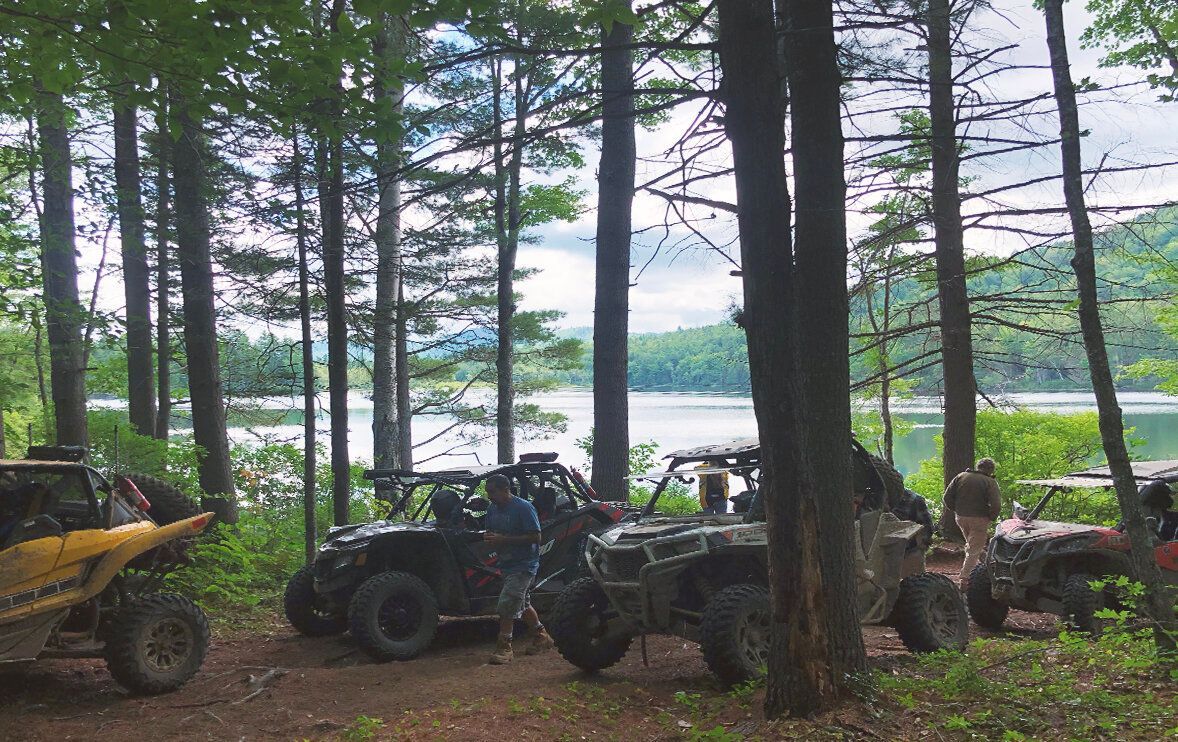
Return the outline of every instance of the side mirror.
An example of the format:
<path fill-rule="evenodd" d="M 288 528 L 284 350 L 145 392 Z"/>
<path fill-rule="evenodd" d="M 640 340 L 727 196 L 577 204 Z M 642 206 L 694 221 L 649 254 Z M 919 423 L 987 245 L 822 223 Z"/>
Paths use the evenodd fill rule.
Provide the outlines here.
<path fill-rule="evenodd" d="M 1030 511 L 1017 501 L 1014 501 L 1012 510 L 1014 517 L 1020 520 L 1027 520 L 1027 516 L 1029 515 Z"/>
<path fill-rule="evenodd" d="M 482 497 L 473 497 L 468 500 L 464 506 L 465 509 L 478 513 L 485 513 L 489 508 L 489 501 Z"/>

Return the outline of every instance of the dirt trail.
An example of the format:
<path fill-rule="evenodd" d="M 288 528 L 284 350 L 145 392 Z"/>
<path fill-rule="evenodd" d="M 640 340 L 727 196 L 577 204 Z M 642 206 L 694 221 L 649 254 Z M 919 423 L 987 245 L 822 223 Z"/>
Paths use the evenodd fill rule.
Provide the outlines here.
<path fill-rule="evenodd" d="M 597 676 L 584 675 L 554 653 L 532 657 L 519 656 L 511 666 L 498 667 L 485 664 L 494 641 L 495 623 L 485 620 L 443 621 L 433 647 L 415 662 L 375 664 L 361 654 L 347 636 L 325 639 L 302 638 L 276 617 L 262 630 L 216 632 L 208 659 L 195 679 L 175 694 L 150 698 L 130 697 L 114 683 L 100 661 L 49 661 L 20 670 L 0 670 L 0 740 L 91 739 L 101 735 L 104 740 L 189 739 L 293 739 L 338 737 L 363 716 L 386 721 L 379 738 L 401 736 L 476 739 L 646 737 L 667 725 L 667 714 L 674 709 L 676 691 L 705 691 L 716 688 L 695 646 L 667 636 L 647 638 L 648 666 L 644 666 L 638 641 L 620 664 Z M 893 629 L 867 626 L 864 637 L 876 664 L 906 654 Z M 1040 634 L 1051 629 L 1053 617 L 1014 613 L 1007 625 L 1013 632 Z M 287 670 L 252 698 L 248 680 L 275 668 Z M 940 554 L 929 566 L 941 572 L 953 572 L 953 557 Z M 674 737 L 685 728 L 672 719 L 663 736 Z"/>

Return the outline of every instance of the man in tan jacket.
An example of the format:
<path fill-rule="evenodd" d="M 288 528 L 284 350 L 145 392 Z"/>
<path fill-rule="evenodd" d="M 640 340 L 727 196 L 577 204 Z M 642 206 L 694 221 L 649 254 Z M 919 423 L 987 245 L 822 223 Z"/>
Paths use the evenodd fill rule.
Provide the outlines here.
<path fill-rule="evenodd" d="M 944 506 L 955 513 L 955 520 L 965 539 L 965 556 L 960 573 L 960 585 L 962 590 L 967 588 L 970 574 L 979 561 L 988 541 L 990 524 L 999 517 L 1001 506 L 1001 494 L 994 475 L 997 466 L 991 458 L 983 458 L 977 462 L 976 468 L 960 473 L 951 480 L 944 493 Z"/>

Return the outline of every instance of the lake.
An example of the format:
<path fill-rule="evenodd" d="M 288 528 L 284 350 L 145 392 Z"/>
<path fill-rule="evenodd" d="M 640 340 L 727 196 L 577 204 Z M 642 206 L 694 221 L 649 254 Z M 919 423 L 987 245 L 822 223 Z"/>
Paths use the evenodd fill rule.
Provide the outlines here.
<path fill-rule="evenodd" d="M 661 455 L 676 449 L 757 435 L 750 397 L 702 393 L 630 392 L 630 443 L 655 442 Z M 1118 395 L 1127 426 L 1135 427 L 1137 436 L 1148 442 L 1135 451 L 1149 458 L 1178 458 L 1178 399 L 1155 393 L 1127 392 Z M 592 396 L 589 390 L 566 389 L 532 397 L 543 409 L 562 412 L 568 417 L 566 431 L 538 440 L 517 440 L 517 451 L 556 451 L 569 463 L 581 466 L 586 459 L 573 442 L 589 433 L 592 423 Z M 896 440 L 895 451 L 896 466 L 906 474 L 916 471 L 920 461 L 935 454 L 934 439 L 942 424 L 939 398 L 921 397 L 894 402 L 892 412 L 916 424 L 910 434 Z M 434 467 L 493 462 L 495 458 L 494 430 L 479 430 L 480 439 L 471 444 L 446 436 L 415 449 L 416 462 Z M 267 440 L 297 441 L 301 440 L 301 400 L 269 399 L 262 405 L 277 412 L 275 424 L 230 427 L 230 438 L 236 442 Z M 1088 393 L 1010 393 L 999 402 L 1029 409 L 1062 413 L 1095 410 L 1094 401 Z M 350 454 L 354 460 L 372 461 L 372 402 L 358 393 L 350 397 Z M 426 441 L 442 432 L 448 423 L 445 418 L 421 417 L 414 420 L 414 440 Z M 319 413 L 320 441 L 328 444 L 326 412 Z"/>

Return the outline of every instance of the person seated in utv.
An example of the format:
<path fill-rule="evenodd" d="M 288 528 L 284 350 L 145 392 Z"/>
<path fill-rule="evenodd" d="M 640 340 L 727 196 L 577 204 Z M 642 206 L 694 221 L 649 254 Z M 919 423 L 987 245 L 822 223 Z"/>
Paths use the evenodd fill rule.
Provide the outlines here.
<path fill-rule="evenodd" d="M 457 492 L 447 489 L 440 489 L 431 496 L 430 502 L 435 518 L 435 526 L 442 528 L 456 528 L 460 529 L 465 527 L 465 519 L 460 496 Z"/>
<path fill-rule="evenodd" d="M 47 485 L 39 482 L 31 482 L 0 491 L 0 548 L 3 548 L 18 525 L 23 521 L 36 515 L 51 493 Z"/>
<path fill-rule="evenodd" d="M 1143 486 L 1139 491 L 1146 517 L 1153 517 L 1157 519 L 1158 525 L 1158 537 L 1164 542 L 1178 540 L 1178 511 L 1173 510 L 1174 500 L 1173 491 L 1165 481 L 1155 480 Z"/>
<path fill-rule="evenodd" d="M 713 514 L 727 513 L 729 504 L 729 483 L 728 472 L 716 472 L 699 475 L 699 500 L 702 512 Z M 695 469 L 703 469 L 723 467 L 725 463 L 714 461 L 701 464 Z"/>

